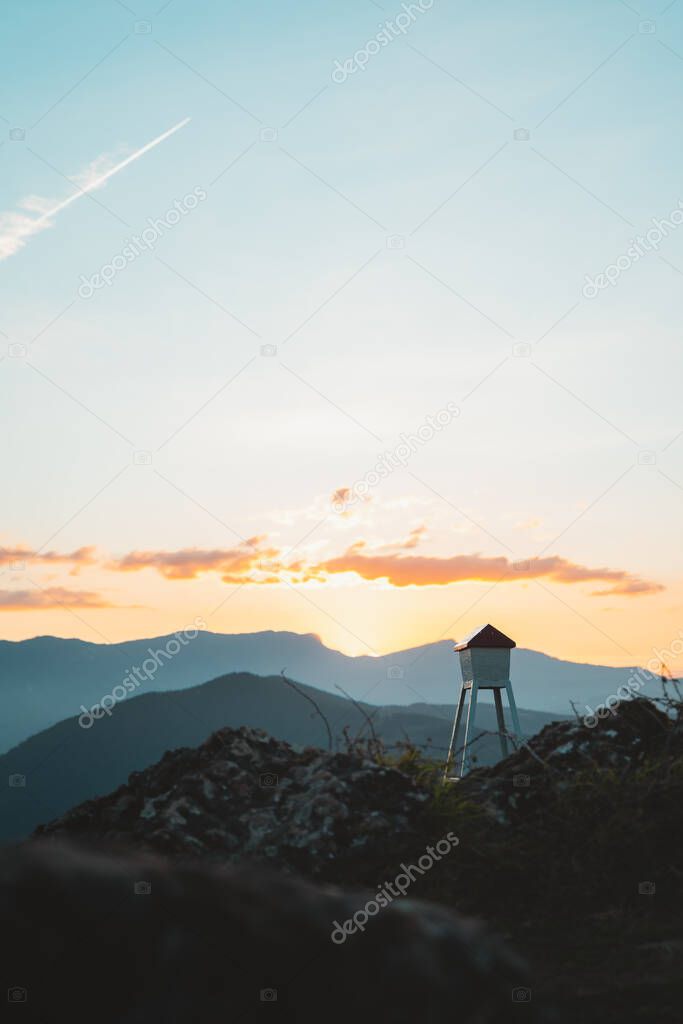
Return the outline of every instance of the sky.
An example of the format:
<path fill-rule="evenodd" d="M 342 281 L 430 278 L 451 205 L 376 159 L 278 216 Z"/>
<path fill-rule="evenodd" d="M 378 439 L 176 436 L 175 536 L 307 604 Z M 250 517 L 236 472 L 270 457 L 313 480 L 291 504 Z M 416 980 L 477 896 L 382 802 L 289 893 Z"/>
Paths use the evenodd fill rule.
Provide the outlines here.
<path fill-rule="evenodd" d="M 604 0 L 541 4 L 480 1 L 250 3 L 41 0 L 5 3 L 0 54 L 0 401 L 3 409 L 0 638 L 16 640 L 47 633 L 105 643 L 171 632 L 200 618 L 217 633 L 281 629 L 313 634 L 349 654 L 378 654 L 463 634 L 489 620 L 524 646 L 572 660 L 616 665 L 645 664 L 656 652 L 671 670 L 683 672 L 683 583 L 680 560 L 683 501 L 683 420 L 680 391 L 683 249 L 680 106 L 683 83 L 683 2 Z"/>

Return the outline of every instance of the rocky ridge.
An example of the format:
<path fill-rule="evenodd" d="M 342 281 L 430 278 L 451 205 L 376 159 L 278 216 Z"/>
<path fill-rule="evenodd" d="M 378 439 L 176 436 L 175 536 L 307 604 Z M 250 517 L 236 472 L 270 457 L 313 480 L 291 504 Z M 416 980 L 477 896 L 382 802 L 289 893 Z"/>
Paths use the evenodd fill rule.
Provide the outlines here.
<path fill-rule="evenodd" d="M 357 754 L 329 753 L 312 747 L 299 751 L 257 729 L 220 729 L 199 747 L 168 751 L 156 765 L 130 775 L 128 782 L 110 795 L 83 803 L 55 821 L 40 827 L 35 835 L 131 845 L 138 849 L 189 857 L 196 856 L 230 862 L 248 861 L 294 870 L 311 877 L 331 874 L 330 868 L 388 856 L 400 840 L 413 832 L 429 794 L 396 768 L 383 766 Z"/>
<path fill-rule="evenodd" d="M 683 757 L 683 720 L 670 718 L 651 701 L 639 699 L 622 703 L 618 712 L 599 719 L 592 729 L 580 721 L 559 721 L 550 724 L 506 759 L 493 766 L 473 770 L 458 784 L 464 797 L 476 802 L 488 815 L 500 824 L 532 825 L 582 776 L 612 775 L 625 778 L 634 773 L 650 759 Z"/>

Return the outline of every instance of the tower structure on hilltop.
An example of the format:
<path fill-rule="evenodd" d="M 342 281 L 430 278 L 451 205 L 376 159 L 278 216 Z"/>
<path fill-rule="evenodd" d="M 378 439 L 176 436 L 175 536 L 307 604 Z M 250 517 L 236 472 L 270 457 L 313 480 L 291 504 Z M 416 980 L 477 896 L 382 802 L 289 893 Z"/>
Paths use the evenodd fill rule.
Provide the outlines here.
<path fill-rule="evenodd" d="M 501 751 L 504 758 L 508 753 L 508 733 L 506 729 L 502 701 L 502 690 L 506 691 L 513 732 L 515 736 L 522 736 L 510 678 L 510 652 L 517 644 L 490 623 L 478 627 L 455 645 L 454 650 L 459 654 L 462 677 L 462 682 L 444 774 L 446 781 L 462 777 L 471 767 L 470 749 L 474 736 L 478 694 L 480 690 L 493 690 Z M 458 752 L 457 742 L 468 693 L 467 711 L 463 745 L 460 752 L 459 767 L 452 763 Z"/>

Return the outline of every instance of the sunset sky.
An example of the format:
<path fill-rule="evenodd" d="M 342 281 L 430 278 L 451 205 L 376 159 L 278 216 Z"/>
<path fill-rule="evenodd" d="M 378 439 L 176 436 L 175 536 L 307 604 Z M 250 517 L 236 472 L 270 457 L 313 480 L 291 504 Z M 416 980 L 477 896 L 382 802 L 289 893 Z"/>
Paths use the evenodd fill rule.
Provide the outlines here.
<path fill-rule="evenodd" d="M 683 412 L 680 399 L 683 292 L 683 203 L 680 98 L 683 85 L 683 3 L 610 0 L 532 4 L 381 1 L 226 4 L 172 0 L 152 10 L 140 1 L 7 0 L 0 49 L 0 397 L 3 408 L 0 639 L 50 634 L 106 642 L 171 632 L 201 616 L 218 633 L 281 629 L 317 633 L 326 644 L 352 654 L 377 654 L 464 633 L 490 620 L 524 646 L 568 659 L 616 665 L 642 663 L 683 635 Z"/>

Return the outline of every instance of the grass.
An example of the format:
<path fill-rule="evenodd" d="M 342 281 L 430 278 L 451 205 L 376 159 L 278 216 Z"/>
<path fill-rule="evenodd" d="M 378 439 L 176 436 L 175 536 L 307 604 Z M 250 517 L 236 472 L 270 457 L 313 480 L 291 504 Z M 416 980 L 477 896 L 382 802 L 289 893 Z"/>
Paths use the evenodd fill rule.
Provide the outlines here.
<path fill-rule="evenodd" d="M 666 952 L 669 940 L 683 940 L 683 702 L 677 699 L 655 702 L 639 699 L 621 707 L 619 717 L 603 723 L 582 744 L 587 750 L 567 770 L 521 750 L 494 768 L 477 770 L 460 782 L 442 784 L 442 765 L 425 759 L 410 745 L 392 757 L 374 748 L 371 755 L 410 774 L 430 795 L 419 828 L 419 837 L 398 838 L 391 862 L 383 867 L 385 877 L 451 830 L 459 837 L 459 846 L 411 886 L 410 897 L 427 899 L 484 919 L 535 965 L 537 991 L 551 1002 L 562 1002 L 571 1021 L 601 1022 L 614 1019 L 662 1024 L 682 1020 L 683 982 L 676 955 L 672 960 Z M 511 783 L 514 770 L 530 773 L 530 787 L 516 791 Z M 612 739 L 610 729 L 632 745 L 632 757 Z M 639 891 L 643 882 L 654 883 L 654 894 Z M 529 745 L 543 751 L 543 733 Z M 504 822 L 494 812 L 506 807 Z"/>

